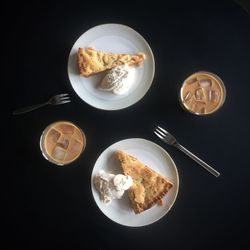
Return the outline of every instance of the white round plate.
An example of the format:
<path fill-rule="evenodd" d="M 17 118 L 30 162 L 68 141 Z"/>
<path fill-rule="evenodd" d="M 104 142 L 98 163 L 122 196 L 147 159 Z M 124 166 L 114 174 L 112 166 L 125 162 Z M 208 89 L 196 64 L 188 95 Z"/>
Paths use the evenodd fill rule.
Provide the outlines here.
<path fill-rule="evenodd" d="M 154 57 L 151 48 L 143 37 L 133 29 L 127 26 L 119 24 L 103 24 L 90 29 L 80 36 L 73 46 L 70 53 L 68 61 L 68 74 L 71 85 L 80 98 L 90 105 L 97 108 L 105 110 L 117 110 L 125 108 L 139 101 L 146 93 L 152 84 L 155 68 Z M 146 58 L 142 64 L 142 65 L 136 68 L 136 73 L 134 82 L 128 93 L 117 96 L 110 92 L 104 91 L 98 88 L 102 79 L 105 75 L 105 72 L 88 77 L 80 76 L 77 61 L 77 54 L 79 47 L 85 48 L 88 47 L 92 47 L 98 50 L 115 53 L 121 53 L 134 54 L 142 52 L 146 55 Z"/>
<path fill-rule="evenodd" d="M 120 141 L 107 148 L 98 158 L 93 169 L 91 179 L 91 186 L 94 199 L 101 211 L 110 219 L 119 224 L 132 227 L 138 227 L 152 224 L 161 218 L 170 210 L 176 199 L 179 186 L 179 179 L 177 169 L 174 162 L 168 153 L 162 148 L 153 142 L 143 139 L 137 138 L 133 138 Z M 102 202 L 98 191 L 94 185 L 94 176 L 102 169 L 107 172 L 115 174 L 122 173 L 120 164 L 113 153 L 117 150 L 122 150 L 136 157 L 141 161 L 164 176 L 171 181 L 174 185 L 163 199 L 163 205 L 156 205 L 149 209 L 139 214 L 135 214 L 131 207 L 126 191 L 121 199 L 113 200 L 111 204 L 108 205 Z"/>

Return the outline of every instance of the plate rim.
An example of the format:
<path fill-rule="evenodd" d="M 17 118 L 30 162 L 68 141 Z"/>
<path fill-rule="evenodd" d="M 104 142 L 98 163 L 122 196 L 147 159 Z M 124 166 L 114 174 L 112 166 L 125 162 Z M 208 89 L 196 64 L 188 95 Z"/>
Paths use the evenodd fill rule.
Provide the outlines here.
<path fill-rule="evenodd" d="M 112 111 L 121 110 L 129 107 L 139 102 L 146 95 L 153 83 L 155 75 L 155 63 L 154 54 L 152 49 L 146 39 L 137 31 L 131 27 L 127 25 L 120 23 L 115 23 L 111 22 L 109 23 L 105 23 L 93 26 L 86 30 L 76 39 L 71 48 L 68 56 L 67 67 L 67 73 L 70 84 L 77 96 L 87 104 L 94 108 L 101 110 Z M 111 25 L 119 26 L 121 27 L 136 33 L 137 36 L 142 40 L 144 44 L 147 48 L 149 52 L 151 59 L 150 58 L 152 65 L 152 73 L 148 81 L 149 83 L 146 89 L 142 93 L 140 97 L 128 104 L 124 104 L 114 108 L 110 107 L 103 107 L 100 105 L 96 105 L 88 100 L 83 99 L 75 88 L 72 83 L 70 69 L 69 71 L 70 65 L 70 58 L 75 45 L 79 40 L 82 37 L 88 32 L 89 32 L 97 28 L 110 26 Z"/>
<path fill-rule="evenodd" d="M 137 227 L 142 227 L 151 225 L 163 218 L 167 213 L 169 213 L 176 201 L 179 191 L 179 175 L 177 167 L 174 161 L 168 152 L 163 148 L 159 145 L 154 142 L 147 139 L 136 137 L 132 138 L 129 138 L 120 140 L 115 142 L 104 149 L 99 155 L 95 162 L 91 172 L 91 189 L 92 197 L 96 205 L 103 215 L 112 221 L 118 224 L 123 226 L 136 228 Z M 104 212 L 99 205 L 98 205 L 94 195 L 93 191 L 95 188 L 93 180 L 94 178 L 94 170 L 98 161 L 102 155 L 116 144 L 125 142 L 128 141 L 141 141 L 144 143 L 150 144 L 155 147 L 166 155 L 171 162 L 176 178 L 176 182 L 175 184 L 177 188 L 172 201 L 170 205 L 166 210 L 160 217 L 156 219 L 151 222 L 145 224 L 145 223 L 141 225 L 133 225 L 125 224 L 111 218 L 106 214 Z"/>

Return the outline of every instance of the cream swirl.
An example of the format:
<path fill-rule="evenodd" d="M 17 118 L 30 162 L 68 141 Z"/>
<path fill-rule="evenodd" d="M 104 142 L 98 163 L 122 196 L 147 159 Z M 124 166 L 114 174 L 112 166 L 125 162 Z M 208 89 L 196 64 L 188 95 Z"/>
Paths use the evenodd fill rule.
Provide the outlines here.
<path fill-rule="evenodd" d="M 126 64 L 122 65 L 120 65 L 115 67 L 108 72 L 103 79 L 100 85 L 101 90 L 111 91 L 116 95 L 122 95 L 128 92 L 132 85 L 134 81 L 135 75 L 135 68 L 131 67 Z"/>
<path fill-rule="evenodd" d="M 101 170 L 95 175 L 94 179 L 94 183 L 99 192 L 101 196 L 101 199 L 104 203 L 109 204 L 111 203 L 113 199 L 120 199 L 123 195 L 125 190 L 129 189 L 132 186 L 133 182 L 132 178 L 130 176 L 126 176 L 121 174 L 115 175 Z"/>

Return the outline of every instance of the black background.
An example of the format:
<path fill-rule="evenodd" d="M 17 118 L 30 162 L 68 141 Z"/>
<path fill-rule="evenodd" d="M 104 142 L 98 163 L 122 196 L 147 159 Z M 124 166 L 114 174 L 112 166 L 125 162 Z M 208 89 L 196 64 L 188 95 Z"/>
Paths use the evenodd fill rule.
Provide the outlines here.
<path fill-rule="evenodd" d="M 24 106 L 41 102 L 47 100 L 51 95 L 64 92 L 70 93 L 72 102 L 66 105 L 54 107 L 50 106 L 19 116 L 13 116 L 13 130 L 14 154 L 9 172 L 11 177 L 7 188 L 9 200 L 7 204 L 8 216 L 4 216 L 4 222 L 10 229 L 6 238 L 10 247 L 13 243 L 19 249 L 23 247 L 36 249 L 159 249 L 221 249 L 226 246 L 237 249 L 243 249 L 248 242 L 249 222 L 249 180 L 250 176 L 249 145 L 250 41 L 250 17 L 246 9 L 232 1 L 168 1 L 163 5 L 153 1 L 149 3 L 129 3 L 125 1 L 114 4 L 82 1 L 76 2 L 70 1 L 66 3 L 59 2 L 24 4 L 15 5 L 10 28 L 4 42 L 10 68 L 7 72 L 12 95 L 12 110 Z M 178 168 L 180 180 L 179 194 L 173 207 L 167 215 L 155 223 L 145 227 L 133 228 L 121 226 L 108 219 L 97 207 L 92 197 L 90 185 L 91 172 L 96 159 L 106 147 L 120 140 L 134 137 L 144 138 L 159 144 L 167 150 L 174 160 Z M 128 25 L 140 33 L 149 43 L 155 56 L 156 70 L 153 84 L 144 98 L 132 106 L 118 111 L 105 111 L 96 109 L 88 105 L 77 96 L 71 86 L 67 74 L 67 61 L 70 50 L 77 38 L 88 29 L 96 25 L 113 22 Z M 215 114 L 204 117 L 194 116 L 183 111 L 178 103 L 177 93 L 181 83 L 187 76 L 199 70 L 206 70 L 218 74 L 224 82 L 227 90 L 225 105 Z M 49 163 L 42 157 L 39 147 L 39 140 L 42 130 L 50 123 L 61 119 L 73 121 L 85 131 L 87 138 L 87 146 L 83 155 L 74 163 L 66 167 L 57 167 Z M 173 133 L 182 144 L 222 173 L 217 179 L 201 168 L 181 152 L 162 143 L 151 131 L 157 123 Z"/>

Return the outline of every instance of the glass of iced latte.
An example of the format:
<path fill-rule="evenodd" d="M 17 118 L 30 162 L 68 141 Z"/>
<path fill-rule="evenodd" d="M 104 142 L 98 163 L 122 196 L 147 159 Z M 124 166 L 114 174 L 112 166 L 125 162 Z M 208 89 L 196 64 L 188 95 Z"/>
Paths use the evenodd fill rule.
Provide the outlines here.
<path fill-rule="evenodd" d="M 226 90 L 223 82 L 218 76 L 213 73 L 204 71 L 200 71 L 195 73 L 190 76 L 184 81 L 180 90 L 179 99 L 182 107 L 186 110 L 193 114 L 200 115 L 206 115 L 211 114 L 217 111 L 223 104 L 225 100 L 226 96 Z"/>
<path fill-rule="evenodd" d="M 43 156 L 49 161 L 58 165 L 65 165 L 70 163 L 76 160 L 81 154 L 84 150 L 86 145 L 86 138 L 84 132 L 77 126 L 71 122 L 67 121 L 58 121 L 53 123 L 46 127 L 41 136 L 40 141 L 40 146 Z"/>

